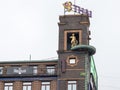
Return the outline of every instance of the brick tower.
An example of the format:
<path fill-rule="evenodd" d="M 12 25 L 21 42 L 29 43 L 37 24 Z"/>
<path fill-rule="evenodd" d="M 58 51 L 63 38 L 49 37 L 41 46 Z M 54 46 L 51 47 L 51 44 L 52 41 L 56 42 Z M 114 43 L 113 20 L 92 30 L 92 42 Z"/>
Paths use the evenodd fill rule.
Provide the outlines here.
<path fill-rule="evenodd" d="M 58 23 L 59 27 L 59 45 L 58 54 L 59 58 L 58 65 L 59 69 L 58 90 L 88 90 L 89 86 L 90 78 L 91 74 L 90 73 L 90 66 L 91 56 L 96 53 L 94 52 L 96 51 L 94 47 L 89 45 L 89 40 L 90 40 L 89 36 L 90 34 L 89 27 L 90 23 L 89 21 L 89 17 L 86 15 L 80 14 L 82 15 L 64 15 L 59 17 L 60 22 Z M 93 90 L 92 88 L 91 90 Z"/>
<path fill-rule="evenodd" d="M 95 66 L 94 60 L 92 56 L 95 54 L 96 50 L 93 46 L 89 45 L 90 35 L 89 27 L 90 23 L 89 21 L 89 17 L 91 17 L 91 11 L 88 11 L 88 10 L 72 4 L 71 2 L 65 2 L 65 5 L 64 3 L 65 8 L 68 12 L 73 11 L 74 15 L 67 15 L 59 16 L 59 21 L 58 25 L 59 27 L 59 45 L 57 53 L 58 53 L 58 59 L 44 60 L 38 60 L 18 61 L 20 60 L 14 61 L 0 61 L 0 90 L 98 90 L 98 79 L 97 72 Z M 75 7 L 73 8 L 70 7 Z"/>

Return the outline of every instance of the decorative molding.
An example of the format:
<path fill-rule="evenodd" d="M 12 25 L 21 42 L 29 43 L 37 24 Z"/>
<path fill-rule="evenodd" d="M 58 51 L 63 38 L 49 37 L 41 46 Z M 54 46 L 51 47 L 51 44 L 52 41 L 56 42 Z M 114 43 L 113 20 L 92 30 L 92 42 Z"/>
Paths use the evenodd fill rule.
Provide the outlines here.
<path fill-rule="evenodd" d="M 78 62 L 78 60 L 77 56 L 71 55 L 72 56 L 68 56 L 66 62 L 68 63 L 66 64 L 72 67 L 76 66 Z M 75 63 L 71 64 L 70 61 L 70 59 L 75 59 Z"/>
<path fill-rule="evenodd" d="M 60 78 L 62 79 L 57 79 L 60 80 L 84 80 L 86 78 Z"/>
<path fill-rule="evenodd" d="M 5 77 L 0 78 L 0 81 L 32 81 L 45 80 L 56 80 L 58 78 L 56 77 L 41 77 L 43 78 L 39 77 L 35 77 L 31 76 L 33 77 L 18 77 L 10 78 L 12 77 L 4 78 Z"/>
<path fill-rule="evenodd" d="M 80 22 L 80 24 L 89 24 L 89 22 Z"/>
<path fill-rule="evenodd" d="M 58 23 L 58 25 L 65 25 L 67 23 Z"/>
<path fill-rule="evenodd" d="M 84 71 L 86 69 L 65 69 L 69 71 L 72 70 L 80 71 Z"/>

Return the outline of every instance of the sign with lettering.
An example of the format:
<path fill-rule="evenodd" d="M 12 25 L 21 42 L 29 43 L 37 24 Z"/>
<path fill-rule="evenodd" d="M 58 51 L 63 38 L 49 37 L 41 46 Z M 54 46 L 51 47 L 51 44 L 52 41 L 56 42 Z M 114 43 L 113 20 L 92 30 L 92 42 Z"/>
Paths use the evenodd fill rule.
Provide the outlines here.
<path fill-rule="evenodd" d="M 92 11 L 90 11 L 87 9 L 85 9 L 79 6 L 71 4 L 73 3 L 69 1 L 68 1 L 63 4 L 64 8 L 64 13 L 67 12 L 71 12 L 72 11 L 76 13 L 86 15 L 90 17 L 92 17 Z"/>
<path fill-rule="evenodd" d="M 15 68 L 13 71 L 14 73 L 21 74 L 26 73 L 26 69 L 22 69 L 20 66 L 19 68 Z"/>
<path fill-rule="evenodd" d="M 23 74 L 21 75 L 26 74 L 33 74 L 33 68 L 31 67 L 10 67 L 8 68 L 7 69 L 7 74 L 12 75 L 20 75 Z"/>

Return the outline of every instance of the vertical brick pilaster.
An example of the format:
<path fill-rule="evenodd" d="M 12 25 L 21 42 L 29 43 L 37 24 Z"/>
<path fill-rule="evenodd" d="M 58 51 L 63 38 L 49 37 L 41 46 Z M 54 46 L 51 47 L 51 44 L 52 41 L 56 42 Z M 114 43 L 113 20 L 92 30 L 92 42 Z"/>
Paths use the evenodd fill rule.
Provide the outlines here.
<path fill-rule="evenodd" d="M 0 90 L 4 90 L 4 84 L 1 80 L 0 83 Z"/>
<path fill-rule="evenodd" d="M 13 90 L 22 90 L 22 82 L 18 81 L 15 81 L 14 83 Z"/>
<path fill-rule="evenodd" d="M 51 90 L 57 90 L 57 81 L 51 81 Z"/>
<path fill-rule="evenodd" d="M 32 84 L 32 90 L 41 90 L 41 85 L 40 81 L 33 81 Z"/>

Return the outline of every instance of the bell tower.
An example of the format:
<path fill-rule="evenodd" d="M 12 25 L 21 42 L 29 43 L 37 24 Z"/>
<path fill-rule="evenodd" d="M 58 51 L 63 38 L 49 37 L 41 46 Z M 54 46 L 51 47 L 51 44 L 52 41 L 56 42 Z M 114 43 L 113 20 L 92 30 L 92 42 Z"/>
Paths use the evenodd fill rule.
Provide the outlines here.
<path fill-rule="evenodd" d="M 89 26 L 90 22 L 89 24 L 89 17 L 88 17 L 84 15 L 63 15 L 65 16 L 60 16 L 59 19 L 60 19 L 59 28 L 59 51 L 70 51 L 74 46 L 81 45 L 89 45 L 89 38 L 90 40 L 89 35 L 90 35 Z"/>
<path fill-rule="evenodd" d="M 88 84 L 90 80 L 89 81 L 90 75 L 90 59 L 93 54 L 95 54 L 95 50 L 96 51 L 94 47 L 89 45 L 90 35 L 89 27 L 90 23 L 89 20 L 89 16 L 84 14 L 79 14 L 81 15 L 64 15 L 59 17 L 60 22 L 58 23 L 59 27 L 59 42 L 58 55 L 59 59 L 58 64 L 59 71 L 58 72 L 59 74 L 58 85 L 59 83 L 58 90 L 88 90 Z M 68 89 L 71 88 L 73 87 L 76 89 Z"/>

